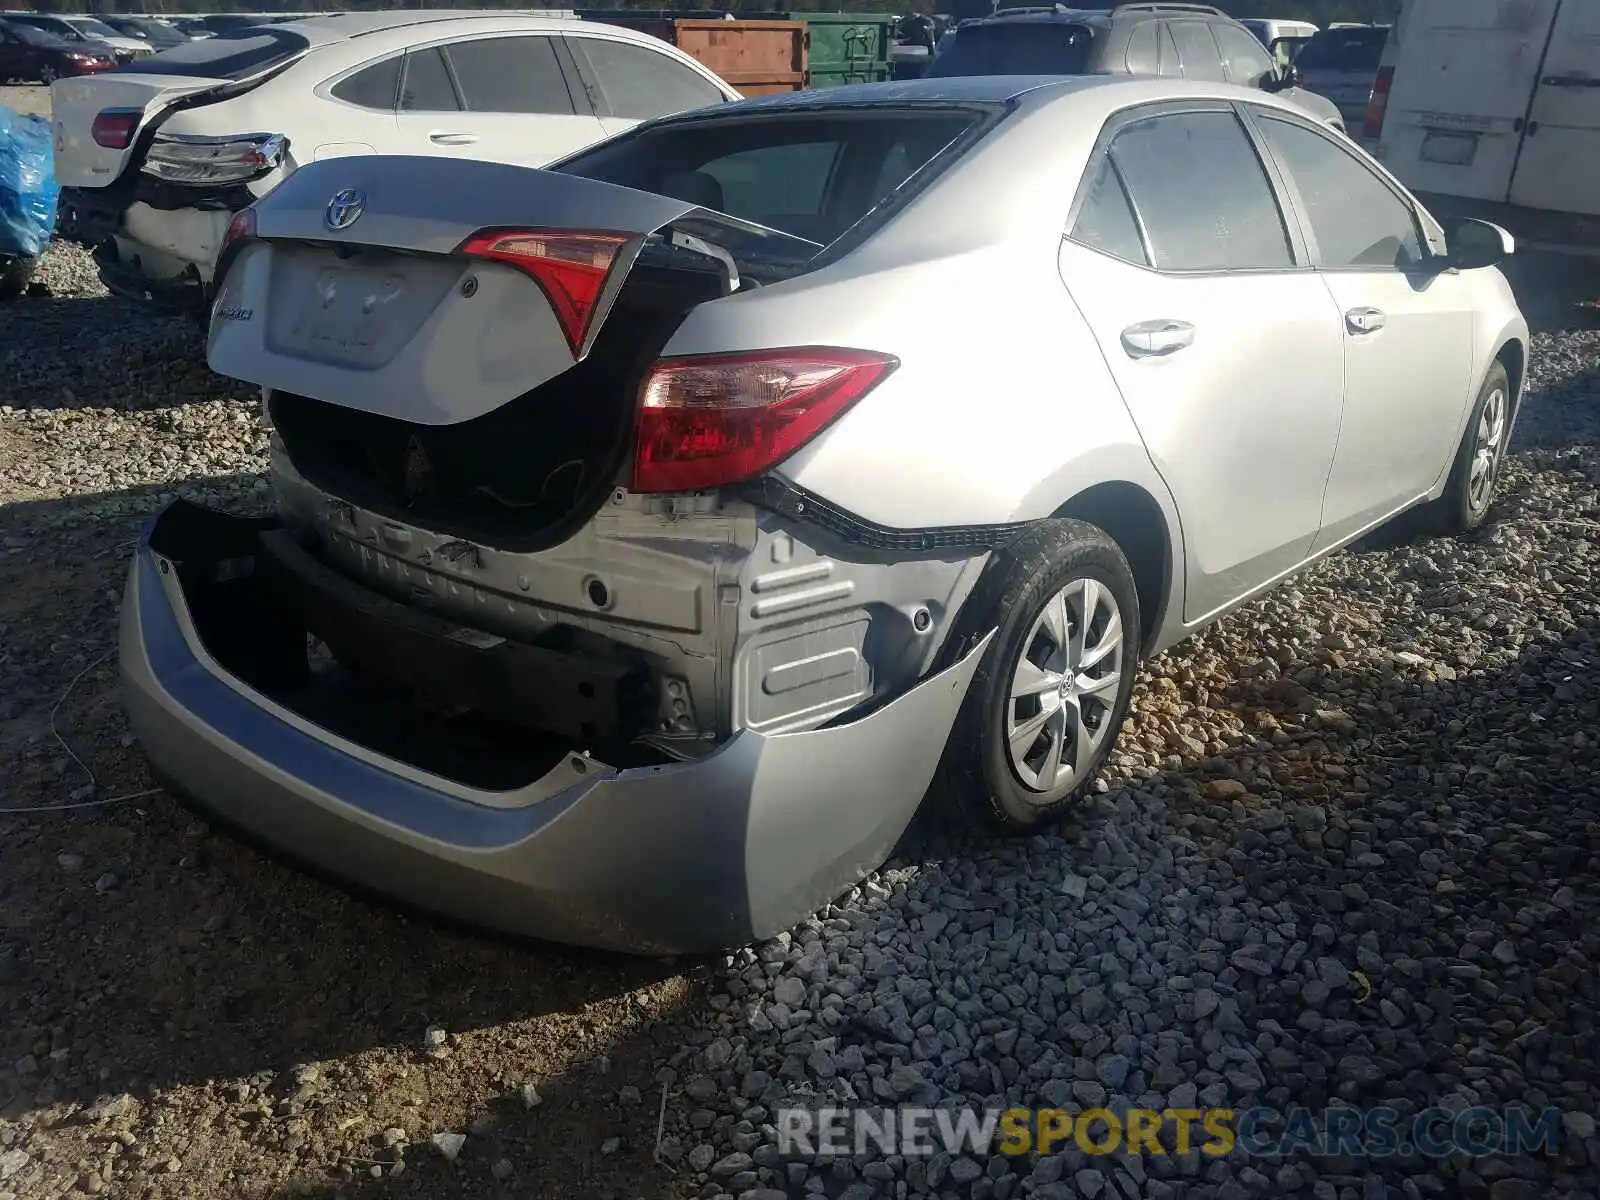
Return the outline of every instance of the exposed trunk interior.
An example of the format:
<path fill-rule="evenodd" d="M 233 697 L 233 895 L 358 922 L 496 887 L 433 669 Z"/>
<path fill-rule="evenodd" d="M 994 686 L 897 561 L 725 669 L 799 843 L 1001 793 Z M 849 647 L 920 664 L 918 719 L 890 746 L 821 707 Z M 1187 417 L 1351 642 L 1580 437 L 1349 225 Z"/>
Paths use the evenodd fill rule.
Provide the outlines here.
<path fill-rule="evenodd" d="M 200 642 L 222 669 L 306 720 L 367 749 L 463 785 L 494 792 L 527 787 L 574 750 L 589 749 L 616 766 L 636 765 L 662 758 L 632 742 L 654 711 L 654 697 L 636 664 L 557 644 L 546 646 L 496 639 L 464 643 L 446 623 L 415 613 L 346 581 L 336 581 L 270 519 L 236 518 L 179 500 L 162 513 L 150 538 L 151 549 L 175 562 L 181 589 Z M 542 712 L 567 727 L 559 731 L 538 727 Z"/>
<path fill-rule="evenodd" d="M 273 392 L 270 414 L 293 464 L 308 480 L 335 496 L 402 521 L 505 550 L 529 552 L 560 543 L 592 516 L 608 497 L 631 450 L 637 390 L 647 369 L 690 308 L 724 293 L 723 277 L 703 260 L 667 263 L 640 259 L 627 279 L 588 356 L 575 367 L 484 415 L 452 425 L 422 425 L 282 392 Z"/>

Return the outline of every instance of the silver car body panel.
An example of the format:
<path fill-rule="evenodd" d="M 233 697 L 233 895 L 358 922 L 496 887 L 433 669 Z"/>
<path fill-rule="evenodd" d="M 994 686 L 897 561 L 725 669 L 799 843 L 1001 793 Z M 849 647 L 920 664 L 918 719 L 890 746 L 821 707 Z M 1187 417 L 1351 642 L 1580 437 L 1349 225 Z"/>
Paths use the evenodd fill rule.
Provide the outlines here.
<path fill-rule="evenodd" d="M 611 949 L 660 954 L 722 950 L 777 933 L 825 903 L 881 863 L 914 816 L 988 637 L 956 662 L 868 715 L 837 727 L 790 734 L 741 733 L 702 761 L 618 771 L 594 760 L 564 761 L 519 804 L 487 804 L 456 796 L 325 732 L 287 719 L 282 710 L 220 669 L 201 645 L 168 566 L 146 546 L 136 556 L 123 609 L 121 655 L 125 700 L 133 726 L 159 778 L 221 820 L 316 867 L 392 897 L 426 897 L 418 906 L 507 932 Z"/>
<path fill-rule="evenodd" d="M 1137 489 L 1158 519 L 1170 586 L 1148 600 L 1145 649 L 1159 651 L 1393 514 L 1440 491 L 1482 377 L 1497 354 L 1526 352 L 1528 330 L 1498 270 L 1439 270 L 1402 297 L 1394 270 L 1161 273 L 1064 241 L 1078 188 L 1107 126 L 1130 115 L 1252 105 L 1315 126 L 1287 100 L 1244 89 L 1129 77 L 1047 81 L 989 78 L 850 87 L 752 102 L 724 112 L 783 113 L 878 103 L 1009 102 L 1014 111 L 858 243 L 797 275 L 693 307 L 661 352 L 674 356 L 814 345 L 892 353 L 901 365 L 769 476 L 804 500 L 784 514 L 742 492 L 640 497 L 619 484 L 587 524 L 554 547 L 515 554 L 364 510 L 304 479 L 280 450 L 273 455 L 281 518 L 341 574 L 368 588 L 513 639 L 563 626 L 643 655 L 666 690 L 651 742 L 685 763 L 578 784 L 578 795 L 638 794 L 645 833 L 676 856 L 695 838 L 749 866 L 779 854 L 701 824 L 712 809 L 752 837 L 782 829 L 795 860 L 772 870 L 769 895 L 742 879 L 738 902 L 773 918 L 875 864 L 926 786 L 976 658 L 967 649 L 991 618 L 963 608 L 1006 531 L 1066 511 L 1098 488 Z M 379 836 L 339 870 L 375 878 L 397 840 L 452 873 L 469 855 L 446 838 L 397 836 L 382 814 L 209 726 L 214 701 L 258 740 L 290 736 L 182 635 L 182 613 L 148 548 L 140 552 L 123 644 L 140 730 L 163 773 L 207 797 L 240 796 L 297 812 L 277 840 L 326 862 L 338 841 Z M 409 342 L 418 381 L 342 363 L 321 392 L 330 402 L 414 420 L 461 421 L 525 391 L 547 364 L 501 372 L 483 337 L 546 337 L 507 281 L 481 270 L 479 293 L 515 307 L 518 321 L 427 330 Z M 621 865 L 640 870 L 631 806 L 583 803 L 572 842 L 540 834 L 575 859 L 556 867 L 528 847 L 493 868 L 530 889 L 568 889 L 580 901 L 536 922 L 569 940 L 608 942 L 578 911 L 613 912 L 607 824 Z M 223 294 L 268 308 L 213 333 L 214 367 L 306 395 L 308 356 L 259 350 L 279 315 L 263 293 L 232 292 L 232 270 Z M 370 213 L 369 239 L 444 247 L 490 211 L 461 211 L 447 234 L 415 215 L 409 232 Z M 1127 328 L 1158 319 L 1193 324 L 1185 353 L 1144 358 L 1125 350 Z M 610 219 L 631 232 L 688 214 L 682 203 L 632 192 Z M 429 163 L 398 212 L 445 213 L 454 174 Z M 282 236 L 325 242 L 311 198 L 281 188 Z M 435 779 L 425 793 L 449 813 L 525 809 L 514 797 L 487 804 Z M 1385 304 L 1396 319 L 1370 339 L 1348 337 L 1346 307 Z M 992 531 L 942 553 L 885 549 L 950 529 Z M 572 758 L 536 787 L 544 814 L 569 803 Z M 386 792 L 405 769 L 338 750 L 381 776 L 379 794 L 411 813 L 424 801 Z M 246 288 L 272 270 L 272 256 L 248 248 L 233 269 Z M 458 286 L 464 262 L 416 254 L 441 288 Z M 481 913 L 471 877 L 440 887 L 450 905 Z M 554 201 L 527 221 L 555 225 L 576 217 Z M 858 780 L 903 775 L 879 802 Z M 202 676 L 208 690 L 176 698 L 176 680 Z M 1448 371 L 1427 366 L 1446 332 Z M 1438 225 L 1414 208 L 1429 243 L 1439 245 Z M 704 809 L 679 803 L 692 788 L 712 798 Z M 930 723 L 902 745 L 903 723 Z M 817 766 L 835 747 L 851 760 Z M 613 198 L 584 184 L 569 195 Z M 460 374 L 430 371 L 430 354 Z M 754 799 L 722 802 L 737 787 Z"/>

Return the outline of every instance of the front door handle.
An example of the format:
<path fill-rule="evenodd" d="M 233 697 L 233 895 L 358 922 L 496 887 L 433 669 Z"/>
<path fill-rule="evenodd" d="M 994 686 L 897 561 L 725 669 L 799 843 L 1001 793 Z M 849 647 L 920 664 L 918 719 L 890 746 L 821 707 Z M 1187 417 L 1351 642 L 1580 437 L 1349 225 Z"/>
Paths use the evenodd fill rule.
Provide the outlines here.
<path fill-rule="evenodd" d="M 1125 350 L 1130 357 L 1138 358 L 1167 356 L 1191 345 L 1194 339 L 1194 327 L 1186 322 L 1168 319 L 1161 319 L 1138 323 L 1122 331 L 1121 340 Z"/>
<path fill-rule="evenodd" d="M 1345 315 L 1348 328 L 1352 334 L 1367 334 L 1377 332 L 1386 326 L 1386 314 L 1375 308 L 1367 307 L 1349 310 Z"/>
<path fill-rule="evenodd" d="M 455 146 L 475 144 L 479 140 L 478 136 L 469 133 L 449 132 L 435 132 L 429 134 L 429 140 L 435 144 Z"/>

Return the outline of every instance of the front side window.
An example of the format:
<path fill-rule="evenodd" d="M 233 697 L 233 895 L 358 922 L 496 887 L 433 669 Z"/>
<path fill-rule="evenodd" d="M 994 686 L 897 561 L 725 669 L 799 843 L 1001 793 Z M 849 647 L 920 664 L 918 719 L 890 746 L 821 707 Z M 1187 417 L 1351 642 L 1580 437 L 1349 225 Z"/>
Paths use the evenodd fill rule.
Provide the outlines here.
<path fill-rule="evenodd" d="M 1238 271 L 1280 269 L 1294 264 L 1284 220 L 1267 175 L 1238 119 L 1231 112 L 1207 111 L 1166 115 L 1135 122 L 1116 134 L 1108 151 L 1144 224 L 1157 269 L 1172 271 Z"/>
<path fill-rule="evenodd" d="M 1181 59 L 1184 79 L 1226 82 L 1227 76 L 1214 38 L 1209 25 L 1202 21 L 1179 21 L 1169 24 Z"/>
<path fill-rule="evenodd" d="M 1422 264 L 1427 256 L 1413 210 L 1372 171 L 1329 138 L 1296 124 L 1262 114 L 1259 119 L 1266 141 L 1297 188 L 1310 222 L 1322 265 L 1329 268 L 1410 270 Z"/>
<path fill-rule="evenodd" d="M 400 109 L 404 111 L 427 112 L 451 112 L 460 110 L 460 105 L 441 51 L 436 47 L 406 53 L 400 99 Z"/>
<path fill-rule="evenodd" d="M 1243 29 L 1232 25 L 1219 23 L 1212 26 L 1228 75 L 1234 83 L 1250 87 L 1259 87 L 1266 81 L 1276 76 L 1276 67 L 1271 56 L 1256 39 Z"/>
<path fill-rule="evenodd" d="M 551 37 L 520 36 L 477 39 L 450 44 L 445 49 L 468 112 L 556 115 L 572 115 L 576 112 Z"/>
<path fill-rule="evenodd" d="M 647 120 L 720 103 L 726 100 L 721 91 L 697 72 L 665 54 L 616 40 L 569 35 L 567 40 L 594 93 L 595 111 L 617 118 Z"/>
<path fill-rule="evenodd" d="M 1134 28 L 1130 33 L 1125 62 L 1126 70 L 1132 74 L 1156 75 L 1160 73 L 1160 57 L 1159 26 L 1154 22 L 1147 22 Z"/>

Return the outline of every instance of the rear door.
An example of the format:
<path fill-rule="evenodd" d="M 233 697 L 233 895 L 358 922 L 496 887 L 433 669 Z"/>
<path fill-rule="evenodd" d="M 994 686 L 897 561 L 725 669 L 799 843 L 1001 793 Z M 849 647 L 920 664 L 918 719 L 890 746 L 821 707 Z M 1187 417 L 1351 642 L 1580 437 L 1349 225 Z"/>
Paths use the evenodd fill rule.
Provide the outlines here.
<path fill-rule="evenodd" d="M 1137 111 L 1114 120 L 1088 170 L 1060 256 L 1061 277 L 1095 336 L 1150 455 L 1179 505 L 1186 550 L 1184 620 L 1196 621 L 1288 571 L 1308 556 L 1319 528 L 1324 485 L 1333 460 L 1343 397 L 1343 347 L 1338 312 L 1281 209 L 1265 168 L 1234 111 L 1222 104 Z"/>
<path fill-rule="evenodd" d="M 600 139 L 605 132 L 585 100 L 576 101 L 557 54 L 555 38 L 533 35 L 517 35 L 464 40 L 412 51 L 406 55 L 396 124 L 407 153 L 464 157 L 532 166 L 542 165 Z"/>
<path fill-rule="evenodd" d="M 1409 0 L 1398 20 L 1395 35 L 1398 43 L 1379 156 L 1388 168 L 1411 190 L 1503 203 L 1508 198 L 1534 90 L 1561 0 Z M 1574 14 L 1595 8 L 1593 4 L 1567 3 Z"/>
<path fill-rule="evenodd" d="M 704 75 L 671 56 L 618 39 L 587 35 L 568 34 L 564 39 L 579 82 L 608 136 L 623 131 L 639 122 L 725 102 L 725 94 Z"/>
<path fill-rule="evenodd" d="M 1303 213 L 1305 233 L 1323 281 L 1341 313 L 1345 402 L 1337 452 L 1328 481 L 1319 549 L 1354 534 L 1427 493 L 1448 467 L 1474 386 L 1475 290 L 1464 276 L 1434 268 L 1413 205 L 1339 138 L 1276 112 L 1254 108 L 1255 123 Z"/>
<path fill-rule="evenodd" d="M 1600 5 L 1591 0 L 1561 0 L 1531 106 L 1510 193 L 1512 203 L 1533 208 L 1600 216 Z"/>

